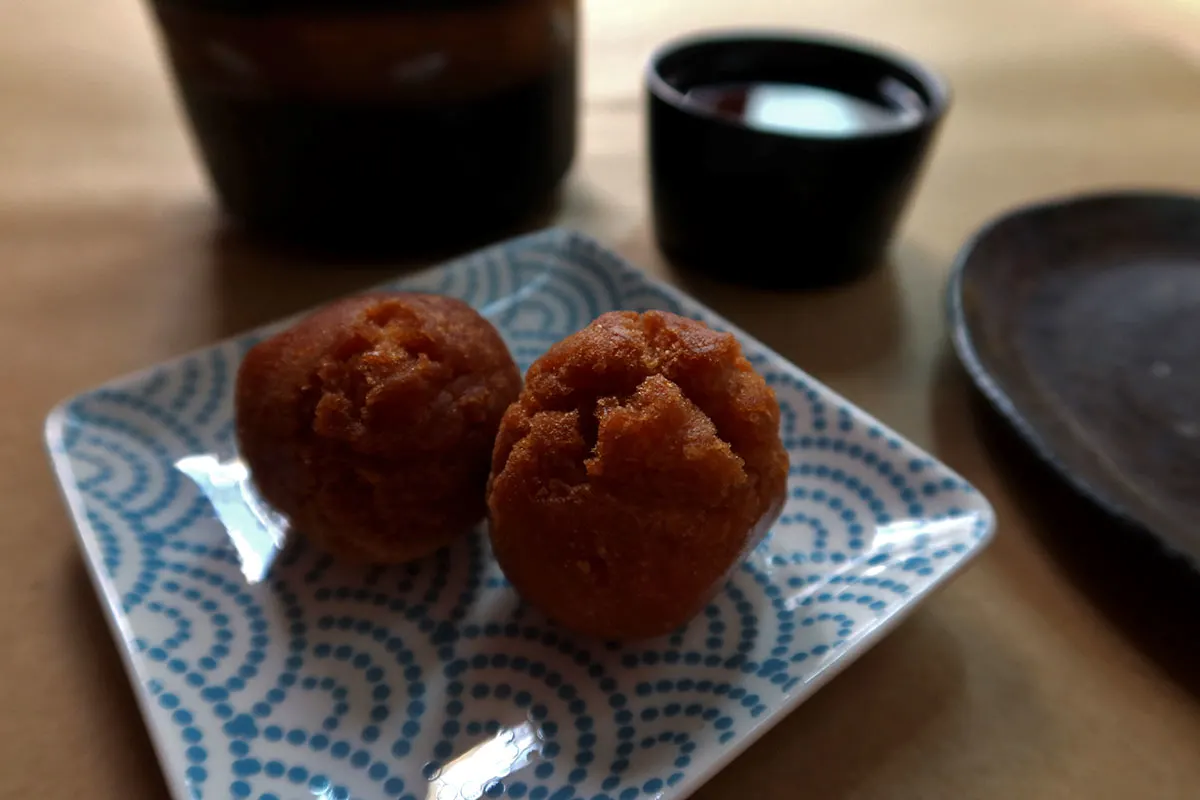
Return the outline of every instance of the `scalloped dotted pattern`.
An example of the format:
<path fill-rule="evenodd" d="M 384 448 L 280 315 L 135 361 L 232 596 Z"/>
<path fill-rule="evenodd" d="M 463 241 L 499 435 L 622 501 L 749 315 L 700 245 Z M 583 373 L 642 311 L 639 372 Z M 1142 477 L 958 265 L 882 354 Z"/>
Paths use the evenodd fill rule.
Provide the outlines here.
<path fill-rule="evenodd" d="M 467 800 L 504 797 L 537 800 L 666 798 L 683 797 L 869 644 L 911 605 L 987 543 L 993 529 L 993 511 L 969 484 L 737 330 L 747 354 L 777 392 L 783 409 L 782 432 L 792 460 L 788 502 L 776 527 L 704 613 L 678 632 L 659 641 L 623 646 L 574 638 L 521 605 L 491 558 L 482 532 L 416 566 L 352 571 L 302 546 L 285 549 L 263 582 L 247 584 L 230 538 L 203 494 L 174 465 L 186 455 L 233 454 L 231 381 L 245 349 L 280 324 L 81 395 L 55 411 L 48 423 L 48 440 L 97 583 L 128 654 L 136 690 L 176 798 Z M 464 297 L 496 324 L 524 369 L 552 343 L 607 310 L 664 308 L 728 329 L 728 324 L 685 296 L 651 280 L 576 233 L 551 231 L 524 237 L 394 285 Z"/>

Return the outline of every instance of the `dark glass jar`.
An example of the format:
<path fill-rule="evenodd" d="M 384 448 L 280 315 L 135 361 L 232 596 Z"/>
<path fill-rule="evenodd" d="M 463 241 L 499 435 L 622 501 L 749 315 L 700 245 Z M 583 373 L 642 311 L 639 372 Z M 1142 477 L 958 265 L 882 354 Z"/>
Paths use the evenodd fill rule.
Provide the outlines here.
<path fill-rule="evenodd" d="M 577 123 L 577 0 L 152 0 L 180 95 L 216 193 L 228 214 L 248 227 L 295 244 L 341 249 L 366 247 L 396 249 L 453 247 L 513 227 L 550 205 L 574 158 Z"/>

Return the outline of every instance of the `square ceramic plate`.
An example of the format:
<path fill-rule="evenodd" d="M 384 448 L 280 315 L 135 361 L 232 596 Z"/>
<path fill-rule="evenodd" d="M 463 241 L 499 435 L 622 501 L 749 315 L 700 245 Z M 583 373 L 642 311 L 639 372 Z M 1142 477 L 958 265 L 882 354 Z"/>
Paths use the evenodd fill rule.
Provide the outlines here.
<path fill-rule="evenodd" d="M 302 547 L 288 547 L 271 563 L 282 536 L 275 517 L 256 502 L 234 453 L 231 386 L 241 354 L 278 324 L 103 386 L 66 402 L 48 417 L 47 436 L 51 456 L 172 792 L 176 798 L 475 800 L 479 798 L 683 798 L 866 649 L 987 544 L 995 522 L 989 503 L 958 476 L 690 298 L 652 280 L 577 233 L 556 230 L 521 238 L 395 284 L 463 297 L 495 323 L 524 367 L 557 340 L 609 309 L 669 309 L 733 332 L 778 394 L 792 463 L 789 502 L 771 534 L 707 610 L 676 635 L 631 647 L 573 638 L 520 605 L 488 553 L 483 534 L 409 568 L 350 570 Z"/>

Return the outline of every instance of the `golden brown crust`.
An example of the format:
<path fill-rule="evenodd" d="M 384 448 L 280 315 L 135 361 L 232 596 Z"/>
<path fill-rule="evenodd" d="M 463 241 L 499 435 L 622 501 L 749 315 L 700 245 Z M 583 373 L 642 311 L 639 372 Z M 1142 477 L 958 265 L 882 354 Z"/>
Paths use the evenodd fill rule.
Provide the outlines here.
<path fill-rule="evenodd" d="M 249 350 L 239 370 L 235 397 L 239 449 L 263 498 L 290 518 L 294 527 L 332 552 L 358 560 L 389 564 L 427 556 L 482 520 L 489 459 L 501 416 L 520 391 L 520 373 L 493 325 L 460 300 L 433 295 L 381 293 L 338 300 Z"/>
<path fill-rule="evenodd" d="M 640 638 L 668 633 L 696 615 L 779 515 L 785 496 L 789 460 L 779 437 L 779 407 L 772 391 L 744 357 L 735 339 L 692 320 L 664 312 L 611 312 L 553 347 L 527 371 L 525 390 L 504 416 L 494 451 L 488 497 L 492 548 L 508 579 L 526 600 L 570 629 L 605 638 Z"/>

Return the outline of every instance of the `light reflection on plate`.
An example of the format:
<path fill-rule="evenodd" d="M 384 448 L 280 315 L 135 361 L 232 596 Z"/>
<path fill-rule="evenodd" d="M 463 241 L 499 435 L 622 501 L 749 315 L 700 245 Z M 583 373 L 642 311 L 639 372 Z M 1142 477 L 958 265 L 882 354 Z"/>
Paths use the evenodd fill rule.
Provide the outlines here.
<path fill-rule="evenodd" d="M 536 726 L 527 721 L 519 725 L 503 729 L 490 739 L 481 742 L 443 766 L 430 781 L 425 800 L 478 800 L 492 786 L 501 785 L 504 779 L 534 762 L 541 753 L 543 741 Z"/>
<path fill-rule="evenodd" d="M 265 578 L 278 552 L 285 542 L 288 525 L 286 518 L 271 509 L 256 493 L 245 465 L 237 457 L 223 462 L 213 454 L 198 454 L 179 459 L 174 466 L 194 481 L 208 499 L 215 514 L 227 531 L 239 557 L 243 574 L 249 583 L 258 583 Z"/>

